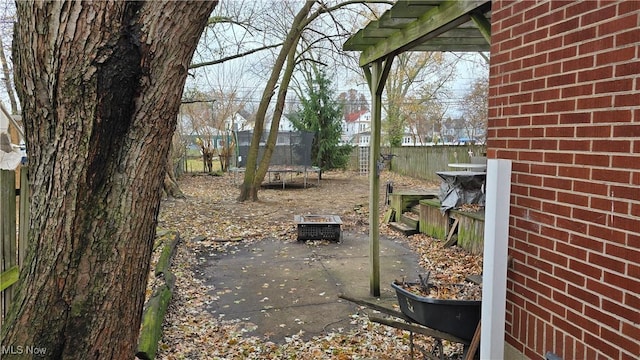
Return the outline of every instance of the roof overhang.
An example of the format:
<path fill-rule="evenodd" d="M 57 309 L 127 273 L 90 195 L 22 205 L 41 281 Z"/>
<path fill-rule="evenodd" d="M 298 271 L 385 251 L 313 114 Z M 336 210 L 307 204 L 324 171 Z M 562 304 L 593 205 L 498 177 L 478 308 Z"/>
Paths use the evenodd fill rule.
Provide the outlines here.
<path fill-rule="evenodd" d="M 438 51 L 461 52 L 486 52 L 490 50 L 490 26 L 491 0 L 399 0 L 377 20 L 372 22 L 352 36 L 344 43 L 343 49 L 349 51 L 361 51 L 360 66 L 365 66 L 371 63 L 405 51 Z"/>

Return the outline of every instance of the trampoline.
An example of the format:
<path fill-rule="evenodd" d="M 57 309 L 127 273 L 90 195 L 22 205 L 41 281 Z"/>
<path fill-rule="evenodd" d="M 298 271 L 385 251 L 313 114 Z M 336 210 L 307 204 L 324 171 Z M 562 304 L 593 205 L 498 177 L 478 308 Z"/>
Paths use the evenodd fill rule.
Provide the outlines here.
<path fill-rule="evenodd" d="M 317 173 L 317 185 L 320 186 L 320 175 L 321 169 L 311 165 L 311 149 L 314 138 L 314 133 L 303 131 L 285 131 L 278 132 L 277 139 L 267 172 L 268 176 L 268 183 L 281 182 L 283 190 L 286 186 L 287 177 L 292 180 L 295 174 L 303 174 L 303 187 L 308 187 L 309 174 Z M 237 167 L 230 169 L 234 174 L 234 182 L 235 184 L 238 174 L 245 172 L 246 160 L 248 156 L 249 149 L 253 135 L 253 131 L 238 131 L 237 136 L 238 158 Z M 268 137 L 269 133 L 263 133 L 260 142 L 258 160 L 258 164 L 260 163 L 266 147 L 266 141 Z"/>

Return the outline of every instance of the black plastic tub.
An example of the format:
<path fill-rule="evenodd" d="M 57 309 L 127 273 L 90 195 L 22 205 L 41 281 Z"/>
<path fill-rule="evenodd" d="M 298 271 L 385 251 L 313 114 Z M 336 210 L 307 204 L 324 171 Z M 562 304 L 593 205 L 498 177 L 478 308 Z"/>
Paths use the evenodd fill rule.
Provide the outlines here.
<path fill-rule="evenodd" d="M 416 322 L 429 328 L 441 331 L 459 338 L 470 341 L 472 339 L 481 316 L 481 300 L 476 301 L 472 300 L 455 300 L 437 299 L 420 296 L 408 291 L 398 284 L 391 283 L 396 292 L 401 312 Z"/>

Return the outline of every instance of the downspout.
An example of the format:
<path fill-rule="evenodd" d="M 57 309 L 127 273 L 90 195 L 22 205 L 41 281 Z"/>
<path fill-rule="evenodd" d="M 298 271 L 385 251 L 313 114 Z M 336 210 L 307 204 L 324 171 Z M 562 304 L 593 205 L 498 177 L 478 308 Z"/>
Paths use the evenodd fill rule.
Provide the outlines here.
<path fill-rule="evenodd" d="M 483 286 L 482 295 L 480 359 L 504 359 L 507 267 L 508 245 L 512 164 L 510 160 L 498 159 L 488 159 L 487 164 L 487 173 L 485 185 L 486 191 L 483 267 Z"/>

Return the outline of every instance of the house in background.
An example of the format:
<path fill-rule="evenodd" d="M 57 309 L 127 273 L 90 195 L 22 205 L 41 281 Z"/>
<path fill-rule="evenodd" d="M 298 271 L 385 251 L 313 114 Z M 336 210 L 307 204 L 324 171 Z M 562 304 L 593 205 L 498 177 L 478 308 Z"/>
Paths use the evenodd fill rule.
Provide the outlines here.
<path fill-rule="evenodd" d="M 362 110 L 344 115 L 342 123 L 342 134 L 341 139 L 343 144 L 352 144 L 356 145 L 361 144 L 365 133 L 370 131 L 371 121 L 371 114 L 369 110 Z M 368 141 L 366 143 L 368 147 Z"/>
<path fill-rule="evenodd" d="M 371 134 L 371 112 L 368 110 L 363 110 L 345 115 L 342 125 L 342 134 L 341 139 L 343 144 L 351 144 L 357 146 L 369 146 Z M 420 134 L 416 135 L 411 132 L 406 132 L 402 139 L 402 146 L 422 146 L 427 142 L 424 138 L 420 138 Z"/>
<path fill-rule="evenodd" d="M 202 146 L 197 144 L 200 141 L 214 149 L 219 149 L 232 141 L 232 132 L 252 130 L 254 126 L 253 116 L 245 111 L 241 110 L 234 113 L 227 118 L 216 121 L 201 118 L 197 119 L 193 119 L 190 115 L 182 113 L 178 115 L 178 127 L 180 134 L 183 138 L 188 149 L 193 150 L 198 150 Z"/>
<path fill-rule="evenodd" d="M 280 118 L 278 126 L 278 131 L 281 132 L 288 132 L 297 131 L 297 130 L 290 119 L 289 118 L 290 114 L 285 114 Z M 265 124 L 264 128 L 267 133 L 271 127 L 271 123 L 272 119 L 268 119 L 265 123 Z M 252 130 L 253 128 L 249 129 L 246 130 Z"/>
<path fill-rule="evenodd" d="M 243 108 L 241 108 L 230 117 L 224 120 L 225 129 L 230 129 L 234 131 L 238 131 L 253 130 L 255 123 L 255 115 L 248 112 Z"/>
<path fill-rule="evenodd" d="M 373 94 L 380 94 L 379 84 L 384 85 L 384 69 L 399 51 L 486 51 L 480 40 L 490 40 L 489 119 L 487 137 L 488 159 L 508 159 L 512 164 L 507 249 L 512 260 L 506 274 L 506 298 L 490 300 L 507 306 L 496 317 L 505 319 L 501 325 L 488 318 L 482 321 L 481 353 L 497 354 L 506 359 L 639 359 L 640 353 L 640 115 L 640 1 L 480 1 L 397 1 L 390 10 L 349 39 L 343 48 L 361 52 L 360 63 L 373 76 L 370 85 Z M 378 229 L 370 226 L 370 240 L 375 243 Z M 373 157 L 377 156 L 379 144 L 372 144 Z M 372 185 L 372 199 L 378 190 Z M 372 184 L 376 184 L 375 174 L 371 173 Z"/>

